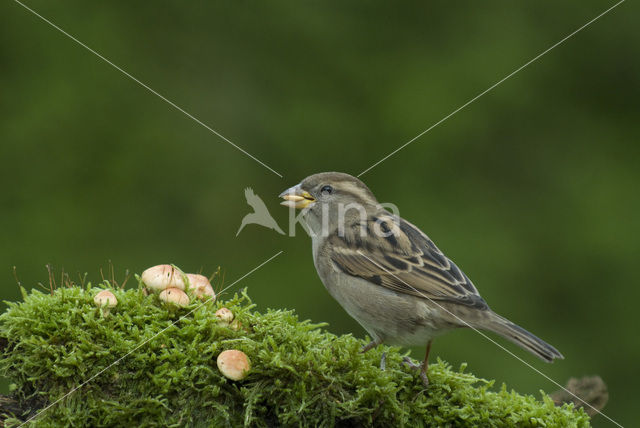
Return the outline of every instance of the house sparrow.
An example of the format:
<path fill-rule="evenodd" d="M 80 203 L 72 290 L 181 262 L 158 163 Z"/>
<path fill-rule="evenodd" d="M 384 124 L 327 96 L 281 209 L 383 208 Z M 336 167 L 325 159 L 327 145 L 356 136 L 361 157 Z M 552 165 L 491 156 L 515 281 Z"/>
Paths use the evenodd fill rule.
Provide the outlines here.
<path fill-rule="evenodd" d="M 467 276 L 416 226 L 382 208 L 369 188 L 357 178 L 344 173 L 328 172 L 309 176 L 297 185 L 286 190 L 280 196 L 285 206 L 303 210 L 301 215 L 312 238 L 313 260 L 318 273 L 327 290 L 350 315 L 358 321 L 371 336 L 372 341 L 362 348 L 364 352 L 382 343 L 411 346 L 427 344 L 424 362 L 419 366 L 421 379 L 427 385 L 428 356 L 433 338 L 452 329 L 463 327 L 492 331 L 511 341 L 547 362 L 563 357 L 556 349 L 527 331 L 492 311 Z"/>

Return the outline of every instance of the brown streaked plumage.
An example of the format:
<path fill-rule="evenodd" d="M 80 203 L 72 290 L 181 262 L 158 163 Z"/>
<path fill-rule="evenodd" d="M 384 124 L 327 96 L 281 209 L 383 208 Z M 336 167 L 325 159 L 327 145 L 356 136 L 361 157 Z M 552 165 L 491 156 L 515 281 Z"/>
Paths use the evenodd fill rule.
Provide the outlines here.
<path fill-rule="evenodd" d="M 525 330 L 493 312 L 468 277 L 416 226 L 382 208 L 371 191 L 360 180 L 345 173 L 329 172 L 309 176 L 300 183 L 282 193 L 286 206 L 304 209 L 303 217 L 311 232 L 314 262 L 320 278 L 329 292 L 371 335 L 373 341 L 362 349 L 365 351 L 381 343 L 408 345 L 427 344 L 427 351 L 421 372 L 422 379 L 427 384 L 427 361 L 432 339 L 436 336 L 452 329 L 463 327 L 493 331 L 548 362 L 563 357 L 555 348 Z"/>

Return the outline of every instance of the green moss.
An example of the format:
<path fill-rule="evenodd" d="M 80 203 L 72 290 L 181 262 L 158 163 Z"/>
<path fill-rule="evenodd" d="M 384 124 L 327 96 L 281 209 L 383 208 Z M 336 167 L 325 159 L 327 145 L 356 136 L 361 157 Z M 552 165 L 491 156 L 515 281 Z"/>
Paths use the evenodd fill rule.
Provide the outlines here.
<path fill-rule="evenodd" d="M 0 317 L 0 341 L 4 344 L 0 362 L 0 374 L 11 379 L 14 397 L 31 410 L 8 419 L 8 426 L 18 423 L 123 357 L 121 361 L 37 417 L 37 426 L 262 426 L 462 426 L 589 427 L 589 416 L 568 406 L 558 408 L 544 393 L 541 400 L 505 390 L 491 391 L 492 384 L 440 361 L 430 366 L 431 387 L 425 391 L 417 375 L 401 363 L 402 355 L 398 348 L 379 347 L 364 354 L 358 353 L 364 342 L 349 335 L 339 337 L 322 329 L 323 325 L 299 321 L 292 311 L 270 310 L 263 314 L 254 311 L 246 294 L 224 302 L 193 303 L 186 309 L 169 310 L 153 296 L 144 296 L 140 289 L 114 290 L 119 302 L 107 318 L 102 318 L 92 299 L 99 289 L 84 287 L 59 288 L 51 295 L 36 291 L 24 295 L 24 302 L 11 304 Z M 244 381 L 234 382 L 222 377 L 217 368 L 216 357 L 224 349 L 240 349 L 251 358 L 252 371 Z M 215 322 L 214 311 L 223 306 L 230 308 L 244 327 L 236 331 Z M 382 351 L 387 351 L 387 370 L 378 369 Z M 184 316 L 175 326 L 171 324 Z"/>

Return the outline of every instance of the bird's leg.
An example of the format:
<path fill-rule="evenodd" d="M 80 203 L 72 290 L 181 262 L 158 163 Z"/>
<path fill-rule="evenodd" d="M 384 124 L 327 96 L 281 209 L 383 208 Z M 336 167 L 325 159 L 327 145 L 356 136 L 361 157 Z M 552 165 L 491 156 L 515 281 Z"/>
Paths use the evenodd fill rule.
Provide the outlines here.
<path fill-rule="evenodd" d="M 427 344 L 426 352 L 424 361 L 420 364 L 416 364 L 408 357 L 404 357 L 403 360 L 404 363 L 411 368 L 416 370 L 420 369 L 420 376 L 425 387 L 428 387 L 429 383 L 427 375 L 428 365 L 428 357 L 430 352 L 432 341 L 430 340 Z"/>
<path fill-rule="evenodd" d="M 363 346 L 360 352 L 364 353 L 382 343 L 382 339 L 375 339 L 368 343 L 367 345 Z M 381 370 L 385 370 L 386 366 L 386 352 L 383 352 L 380 363 L 380 368 Z"/>
<path fill-rule="evenodd" d="M 426 349 L 425 358 L 422 364 L 422 368 L 420 374 L 420 376 L 426 388 L 429 384 L 428 376 L 427 378 L 428 363 L 428 359 L 431 347 L 432 341 L 430 340 L 428 341 Z"/>

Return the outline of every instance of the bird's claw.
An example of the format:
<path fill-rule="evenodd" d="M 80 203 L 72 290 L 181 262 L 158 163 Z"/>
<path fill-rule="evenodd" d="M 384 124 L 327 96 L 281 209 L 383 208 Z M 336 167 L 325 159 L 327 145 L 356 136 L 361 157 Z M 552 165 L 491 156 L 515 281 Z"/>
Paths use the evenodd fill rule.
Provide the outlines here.
<path fill-rule="evenodd" d="M 369 343 L 363 346 L 360 351 L 362 353 L 364 353 L 377 346 L 382 343 L 381 342 L 380 340 L 374 340 Z"/>
<path fill-rule="evenodd" d="M 420 377 L 425 388 L 427 388 L 429 385 L 429 380 L 427 376 L 426 372 L 422 371 L 420 373 Z"/>
<path fill-rule="evenodd" d="M 429 382 L 426 371 L 424 369 L 424 363 L 420 364 L 417 364 L 412 361 L 409 357 L 405 356 L 403 359 L 403 363 L 413 370 L 420 370 L 420 377 L 424 386 L 427 387 L 429 386 Z"/>

